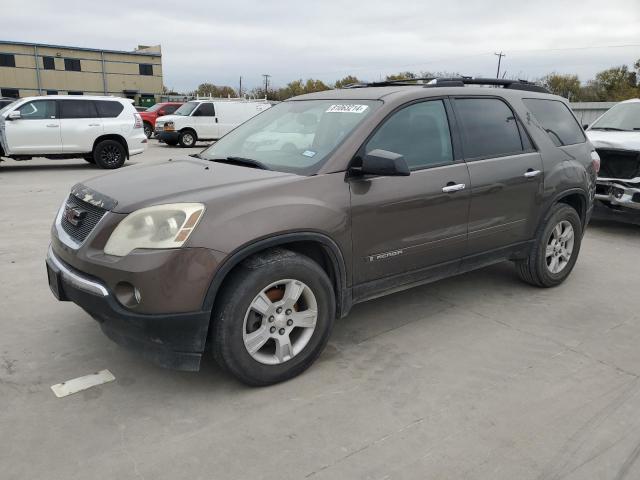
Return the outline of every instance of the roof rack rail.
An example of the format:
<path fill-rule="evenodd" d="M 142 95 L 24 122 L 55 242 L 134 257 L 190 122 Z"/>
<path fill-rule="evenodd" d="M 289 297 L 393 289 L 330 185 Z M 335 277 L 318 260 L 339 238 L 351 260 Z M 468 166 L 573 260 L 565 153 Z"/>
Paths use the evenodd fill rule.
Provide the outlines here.
<path fill-rule="evenodd" d="M 428 77 L 410 78 L 398 80 L 388 80 L 376 82 L 362 83 L 357 83 L 344 86 L 343 88 L 358 88 L 371 87 L 394 86 L 421 86 L 426 88 L 445 87 L 462 87 L 466 85 L 480 85 L 500 87 L 509 89 L 530 91 L 544 93 L 551 93 L 545 88 L 525 80 L 521 80 L 486 78 L 476 78 L 465 76 L 458 77 L 437 77 L 439 78 Z"/>

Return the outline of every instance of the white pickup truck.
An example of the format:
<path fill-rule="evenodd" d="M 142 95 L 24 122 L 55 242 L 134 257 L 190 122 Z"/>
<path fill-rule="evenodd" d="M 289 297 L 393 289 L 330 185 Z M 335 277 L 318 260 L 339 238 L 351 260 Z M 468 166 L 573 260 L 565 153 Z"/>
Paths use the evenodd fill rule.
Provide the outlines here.
<path fill-rule="evenodd" d="M 237 126 L 272 106 L 265 100 L 227 99 L 206 99 L 190 101 L 184 104 L 171 115 L 160 117 L 156 120 L 155 132 L 158 139 L 169 145 L 179 145 L 183 147 L 193 147 L 198 140 L 217 140 Z"/>

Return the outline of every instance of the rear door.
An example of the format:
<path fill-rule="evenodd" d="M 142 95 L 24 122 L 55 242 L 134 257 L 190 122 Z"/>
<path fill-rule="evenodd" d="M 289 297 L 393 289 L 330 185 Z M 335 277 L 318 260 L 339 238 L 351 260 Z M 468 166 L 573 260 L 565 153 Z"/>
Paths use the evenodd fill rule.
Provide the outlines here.
<path fill-rule="evenodd" d="M 457 97 L 454 101 L 455 110 L 461 129 L 464 156 L 469 168 L 471 188 L 471 199 L 469 215 L 469 238 L 467 256 L 490 251 L 531 239 L 534 233 L 536 212 L 542 198 L 543 180 L 543 168 L 540 154 L 534 149 L 532 143 L 513 110 L 501 97 Z"/>
<path fill-rule="evenodd" d="M 21 114 L 21 119 L 5 120 L 5 136 L 10 154 L 28 155 L 33 154 L 57 154 L 62 152 L 60 129 L 60 121 L 57 115 L 56 100 L 35 100 L 24 104 L 17 109 Z"/>
<path fill-rule="evenodd" d="M 204 102 L 199 105 L 197 109 L 193 112 L 192 116 L 198 137 L 201 139 L 215 139 L 219 138 L 218 120 L 216 116 L 216 110 L 213 103 L 209 102 Z"/>
<path fill-rule="evenodd" d="M 58 100 L 58 106 L 60 114 L 60 122 L 63 153 L 84 153 L 92 151 L 94 142 L 103 132 L 103 125 L 102 120 L 98 115 L 94 100 L 68 100 Z"/>
<path fill-rule="evenodd" d="M 355 177 L 350 182 L 352 205 L 352 234 L 354 257 L 354 283 L 361 284 L 386 278 L 393 283 L 396 275 L 402 283 L 415 271 L 417 281 L 427 278 L 439 269 L 429 269 L 439 264 L 450 274 L 455 273 L 466 245 L 469 202 L 469 176 L 467 167 L 454 148 L 451 135 L 453 118 L 446 99 L 437 99 L 415 103 L 401 108 L 391 115 L 364 145 L 359 156 L 376 148 L 402 154 L 411 170 L 410 177 Z M 388 288 L 391 284 L 383 281 L 386 285 L 380 289 Z"/>

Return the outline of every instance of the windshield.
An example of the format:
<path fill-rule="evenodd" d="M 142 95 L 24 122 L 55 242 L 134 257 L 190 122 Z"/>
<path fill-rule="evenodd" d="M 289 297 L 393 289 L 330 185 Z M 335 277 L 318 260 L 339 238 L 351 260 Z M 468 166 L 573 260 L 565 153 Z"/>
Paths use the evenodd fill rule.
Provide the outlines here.
<path fill-rule="evenodd" d="M 162 105 L 163 104 L 157 103 L 152 106 L 146 109 L 145 111 L 148 112 L 154 112 L 160 109 Z"/>
<path fill-rule="evenodd" d="M 201 157 L 208 160 L 221 160 L 230 157 L 241 157 L 256 161 L 273 170 L 308 175 L 316 172 L 332 152 L 350 133 L 359 124 L 377 108 L 381 102 L 368 100 L 347 101 L 327 100 L 304 100 L 283 102 L 263 112 L 232 131 L 202 153 Z"/>
<path fill-rule="evenodd" d="M 174 115 L 189 116 L 195 109 L 199 104 L 198 102 L 187 102 L 181 106 L 173 113 Z"/>
<path fill-rule="evenodd" d="M 12 107 L 17 100 L 13 101 L 11 101 L 8 103 L 7 104 L 5 100 L 1 100 L 3 101 L 0 101 L 0 115 L 6 112 L 11 107 Z"/>
<path fill-rule="evenodd" d="M 591 129 L 617 130 L 628 131 L 640 130 L 640 102 L 633 102 L 629 103 L 622 103 L 615 106 L 610 109 L 591 126 Z"/>

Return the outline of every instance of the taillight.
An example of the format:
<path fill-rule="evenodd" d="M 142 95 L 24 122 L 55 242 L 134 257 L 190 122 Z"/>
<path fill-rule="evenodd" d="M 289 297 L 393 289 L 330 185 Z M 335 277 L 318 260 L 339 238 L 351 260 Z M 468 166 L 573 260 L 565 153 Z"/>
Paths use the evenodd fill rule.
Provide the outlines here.
<path fill-rule="evenodd" d="M 599 173 L 601 164 L 601 160 L 598 153 L 594 150 L 592 151 L 591 152 L 591 162 L 596 174 Z"/>
<path fill-rule="evenodd" d="M 134 129 L 142 128 L 143 126 L 143 122 L 141 117 L 139 113 L 134 113 Z"/>

